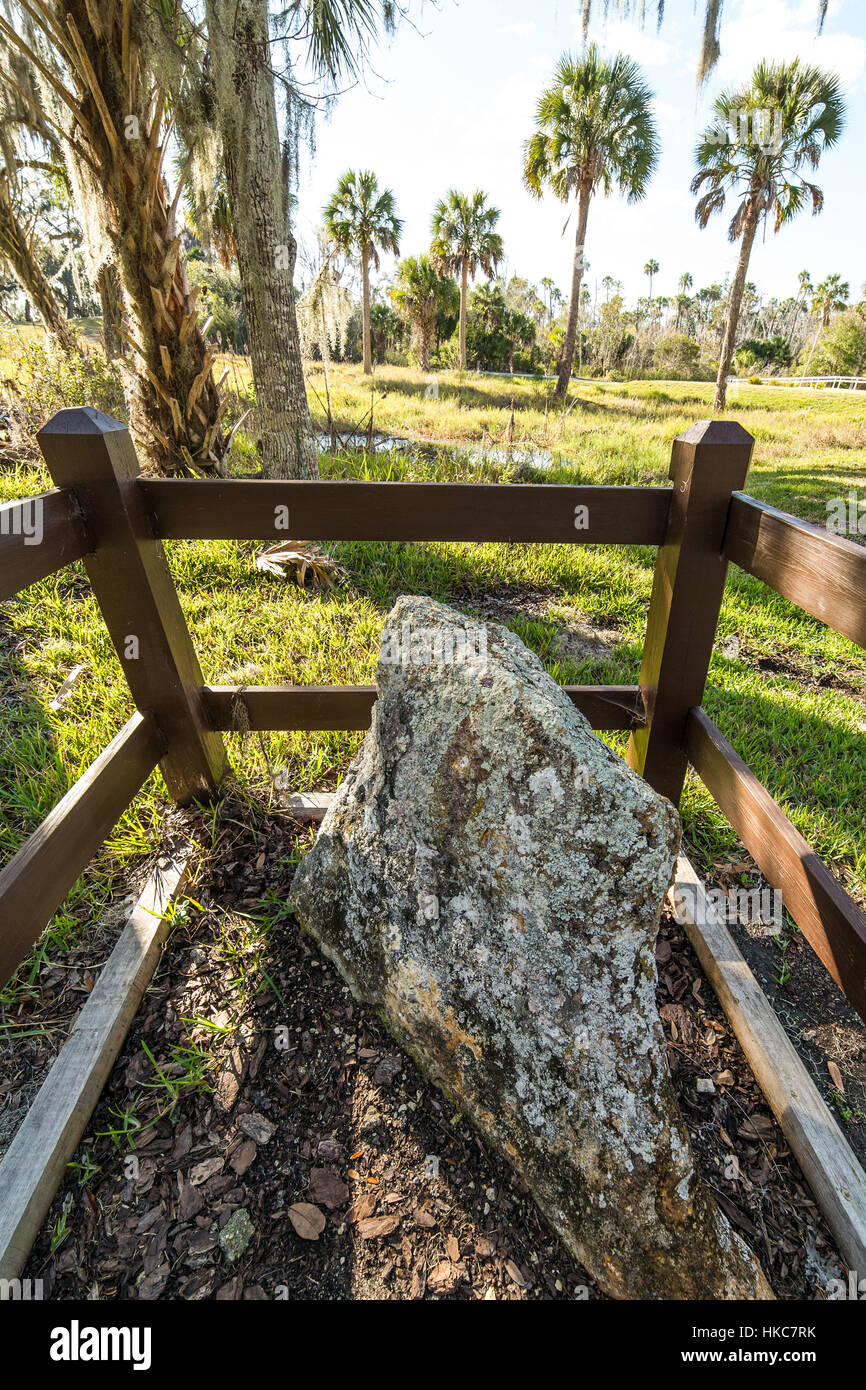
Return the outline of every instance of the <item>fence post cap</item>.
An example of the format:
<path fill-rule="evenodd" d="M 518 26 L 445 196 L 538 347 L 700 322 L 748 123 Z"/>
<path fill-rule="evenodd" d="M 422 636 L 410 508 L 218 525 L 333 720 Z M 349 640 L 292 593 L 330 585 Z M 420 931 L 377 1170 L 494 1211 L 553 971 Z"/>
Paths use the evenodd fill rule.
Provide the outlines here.
<path fill-rule="evenodd" d="M 64 435 L 87 435 L 106 434 L 126 430 L 127 426 L 104 413 L 91 407 L 75 407 L 61 409 L 48 420 L 37 433 L 37 439 L 43 436 Z"/>
<path fill-rule="evenodd" d="M 724 445 L 754 443 L 753 436 L 734 420 L 706 419 L 698 421 L 677 436 L 677 441 L 692 444 L 720 444 Z"/>

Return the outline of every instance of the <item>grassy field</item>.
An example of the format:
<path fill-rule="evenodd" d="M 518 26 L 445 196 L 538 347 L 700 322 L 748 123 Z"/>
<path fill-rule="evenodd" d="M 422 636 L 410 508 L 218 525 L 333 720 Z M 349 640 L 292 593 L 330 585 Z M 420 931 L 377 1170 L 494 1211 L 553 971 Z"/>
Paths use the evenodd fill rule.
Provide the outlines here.
<path fill-rule="evenodd" d="M 533 648 L 560 682 L 631 682 L 637 679 L 654 560 L 651 550 L 512 545 L 343 545 L 332 547 L 348 578 L 329 593 L 310 592 L 255 571 L 253 542 L 172 543 L 170 562 L 207 680 L 217 682 L 363 683 L 372 680 L 383 617 L 399 593 L 421 592 L 506 622 Z M 736 570 L 731 570 L 705 700 L 708 711 L 852 894 L 866 903 L 866 654 Z M 322 459 L 323 475 L 615 483 L 662 483 L 674 435 L 708 413 L 711 387 L 684 383 L 577 383 L 564 418 L 553 409 L 547 383 L 445 373 L 434 378 L 386 367 L 374 377 L 374 428 L 422 447 Z M 80 565 L 39 584 L 3 607 L 0 676 L 0 846 L 5 860 L 114 734 L 133 707 Z M 745 386 L 734 391 L 727 411 L 757 438 L 748 491 L 806 519 L 824 521 L 827 500 L 856 490 L 866 503 L 866 397 Z M 66 902 L 16 983 L 20 988 L 44 962 L 57 960 L 114 892 L 125 891 L 125 870 L 158 843 L 165 804 L 161 780 L 155 774 Z M 276 768 L 299 790 L 335 785 L 361 739 L 352 733 L 230 738 L 230 755 L 244 795 L 267 798 Z M 687 834 L 703 863 L 730 857 L 736 841 L 704 789 L 691 777 L 682 805 Z M 372 390 L 356 367 L 330 368 L 328 390 L 337 427 L 348 432 L 369 410 Z M 49 484 L 42 471 L 18 463 L 0 470 L 0 501 L 35 492 Z M 47 706 L 72 666 L 87 662 L 88 671 L 58 714 Z M 310 373 L 310 404 L 318 423 L 324 420 L 325 382 L 320 366 Z M 551 451 L 552 465 L 541 471 L 524 460 L 531 449 Z M 241 396 L 249 389 L 245 365 L 234 358 L 234 386 Z M 254 455 L 250 438 L 238 448 L 239 469 Z M 434 440 L 460 445 L 455 453 L 423 447 Z M 518 453 L 510 458 L 496 452 L 510 437 Z M 494 452 L 479 461 L 476 451 L 483 443 Z"/>

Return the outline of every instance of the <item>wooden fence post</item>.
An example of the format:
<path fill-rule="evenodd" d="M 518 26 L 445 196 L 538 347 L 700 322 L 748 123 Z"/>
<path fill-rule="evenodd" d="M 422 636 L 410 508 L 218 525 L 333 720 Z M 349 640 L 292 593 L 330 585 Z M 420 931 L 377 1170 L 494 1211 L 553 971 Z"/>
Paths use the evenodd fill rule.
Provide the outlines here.
<path fill-rule="evenodd" d="M 674 485 L 665 539 L 657 555 L 639 685 L 645 702 L 647 725 L 631 734 L 627 755 L 628 763 L 655 788 L 678 806 L 686 772 L 685 731 L 689 710 L 702 702 L 728 565 L 722 549 L 732 492 L 744 486 L 755 440 L 736 421 L 700 421 L 674 440 L 670 471 Z"/>
<path fill-rule="evenodd" d="M 139 464 L 127 427 L 92 408 L 61 409 L 39 432 L 38 441 L 54 484 L 74 490 L 94 551 L 83 558 L 94 592 L 139 711 L 151 712 L 167 748 L 160 767 L 171 796 L 181 804 L 213 794 L 228 766 L 222 737 L 209 729 L 201 701 L 202 675 L 160 540 L 156 539 L 138 487 Z"/>

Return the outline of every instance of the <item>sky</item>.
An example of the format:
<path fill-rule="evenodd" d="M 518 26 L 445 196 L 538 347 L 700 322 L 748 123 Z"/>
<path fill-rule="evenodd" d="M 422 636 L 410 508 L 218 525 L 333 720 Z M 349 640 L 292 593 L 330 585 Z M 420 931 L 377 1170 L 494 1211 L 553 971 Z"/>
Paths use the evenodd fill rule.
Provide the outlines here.
<path fill-rule="evenodd" d="M 450 189 L 483 189 L 501 213 L 506 275 L 519 274 L 537 284 L 546 275 L 568 292 L 574 233 L 572 210 L 548 194 L 539 202 L 522 185 L 522 145 L 532 131 L 535 103 L 562 52 L 582 47 L 582 30 L 578 0 L 428 0 L 394 38 L 375 48 L 365 81 L 339 97 L 330 116 L 318 118 L 315 154 L 301 156 L 296 227 L 302 244 L 312 244 L 322 211 L 340 176 L 349 168 L 373 168 L 382 186 L 393 189 L 404 225 L 401 254 L 418 254 L 429 249 L 432 207 Z M 798 272 L 808 268 L 814 281 L 839 271 L 859 300 L 866 277 L 866 0 L 831 0 L 823 36 L 816 37 L 817 0 L 726 0 L 721 59 L 701 94 L 694 87 L 704 0 L 667 0 L 663 29 L 603 16 L 602 0 L 596 0 L 590 35 L 608 52 L 624 51 L 639 62 L 656 96 L 655 109 L 662 147 L 660 164 L 644 201 L 631 205 L 619 196 L 592 199 L 587 240 L 589 289 L 603 299 L 602 278 L 608 274 L 623 284 L 627 302 L 648 291 L 643 266 L 652 257 L 661 265 L 652 293 L 672 296 L 682 273 L 691 272 L 695 287 L 722 282 L 733 273 L 737 249 L 726 240 L 729 215 L 717 215 L 704 232 L 694 223 L 693 149 L 718 91 L 740 84 L 759 60 L 801 57 L 837 72 L 848 100 L 848 125 L 838 145 L 823 157 L 817 179 L 825 194 L 825 209 L 816 219 L 807 211 L 776 235 L 770 226 L 755 245 L 749 274 L 764 295 L 795 294 Z M 393 257 L 384 257 L 382 274 L 393 272 Z"/>

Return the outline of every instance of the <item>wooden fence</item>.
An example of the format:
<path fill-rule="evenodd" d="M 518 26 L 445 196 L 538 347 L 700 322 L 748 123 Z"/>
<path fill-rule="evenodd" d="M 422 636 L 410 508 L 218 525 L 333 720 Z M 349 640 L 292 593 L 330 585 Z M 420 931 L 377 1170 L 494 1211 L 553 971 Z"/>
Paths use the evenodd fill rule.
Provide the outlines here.
<path fill-rule="evenodd" d="M 56 490 L 0 508 L 0 600 L 82 558 L 138 711 L 0 872 L 0 983 L 12 975 L 118 818 L 158 763 L 170 794 L 180 804 L 214 796 L 228 766 L 221 732 L 231 729 L 240 696 L 252 730 L 366 729 L 375 695 L 374 687 L 205 686 L 166 560 L 162 541 L 177 538 L 287 539 L 288 534 L 321 540 L 553 542 L 655 546 L 657 555 L 639 683 L 634 686 L 567 686 L 569 697 L 597 729 L 629 730 L 628 762 L 677 805 L 690 762 L 822 961 L 859 1013 L 866 1020 L 866 919 L 701 707 L 729 561 L 733 562 L 821 621 L 866 647 L 866 550 L 743 494 L 754 440 L 736 422 L 701 422 L 674 440 L 668 487 L 165 480 L 143 478 L 126 428 L 91 408 L 60 411 L 41 431 L 38 439 Z"/>

